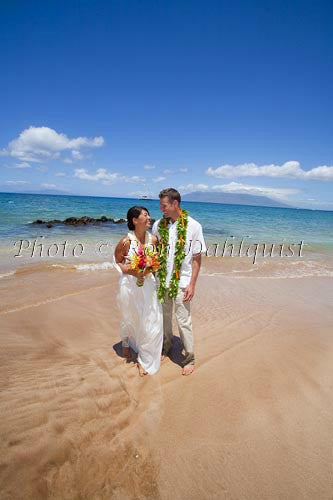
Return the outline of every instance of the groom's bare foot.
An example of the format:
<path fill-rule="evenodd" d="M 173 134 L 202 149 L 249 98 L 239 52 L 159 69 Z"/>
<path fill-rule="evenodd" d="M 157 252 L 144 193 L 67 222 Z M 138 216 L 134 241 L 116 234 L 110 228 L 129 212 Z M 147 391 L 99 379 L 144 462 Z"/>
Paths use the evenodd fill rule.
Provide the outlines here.
<path fill-rule="evenodd" d="M 122 356 L 128 360 L 131 358 L 130 348 L 125 346 L 122 346 Z"/>
<path fill-rule="evenodd" d="M 141 367 L 140 363 L 137 363 L 137 365 L 139 372 L 139 376 L 142 377 L 143 377 L 148 374 L 148 372 L 144 370 L 142 366 Z"/>
<path fill-rule="evenodd" d="M 189 365 L 184 366 L 182 371 L 182 375 L 186 375 L 185 376 L 192 374 L 190 373 L 193 373 L 195 366 L 192 364 L 187 364 Z"/>

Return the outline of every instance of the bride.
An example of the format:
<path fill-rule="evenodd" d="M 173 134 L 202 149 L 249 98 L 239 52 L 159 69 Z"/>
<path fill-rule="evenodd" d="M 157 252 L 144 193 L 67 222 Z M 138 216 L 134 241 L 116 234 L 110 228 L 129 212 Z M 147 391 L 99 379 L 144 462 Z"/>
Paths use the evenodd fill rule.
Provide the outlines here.
<path fill-rule="evenodd" d="M 115 268 L 121 273 L 119 291 L 117 299 L 122 317 L 121 324 L 122 353 L 128 360 L 130 357 L 130 346 L 138 355 L 137 359 L 140 377 L 149 374 L 154 374 L 159 371 L 163 339 L 163 324 L 162 307 L 157 297 L 155 276 L 151 273 L 143 272 L 144 282 L 143 286 L 139 287 L 136 282 L 138 278 L 142 278 L 142 274 L 130 269 L 129 259 L 137 250 L 140 246 L 151 247 L 157 245 L 157 238 L 146 231 L 150 225 L 150 217 L 147 209 L 140 206 L 134 206 L 128 210 L 127 217 L 129 231 L 127 235 L 118 242 L 114 255 Z"/>

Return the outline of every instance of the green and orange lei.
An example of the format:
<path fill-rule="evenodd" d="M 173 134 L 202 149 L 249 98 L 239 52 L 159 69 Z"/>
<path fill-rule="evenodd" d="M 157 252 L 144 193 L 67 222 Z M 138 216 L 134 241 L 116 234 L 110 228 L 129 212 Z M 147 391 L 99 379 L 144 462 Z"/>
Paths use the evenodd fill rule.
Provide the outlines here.
<path fill-rule="evenodd" d="M 185 246 L 188 221 L 188 211 L 180 209 L 180 214 L 177 220 L 177 239 L 174 257 L 174 267 L 169 286 L 168 296 L 171 298 L 176 298 L 178 291 L 180 272 L 181 267 L 185 257 Z M 167 272 L 167 257 L 169 238 L 169 230 L 168 225 L 171 219 L 169 218 L 162 218 L 159 224 L 158 229 L 160 236 L 160 240 L 158 245 L 160 266 L 157 273 L 159 278 L 158 299 L 162 304 L 165 300 L 165 296 L 167 292 L 166 284 Z"/>

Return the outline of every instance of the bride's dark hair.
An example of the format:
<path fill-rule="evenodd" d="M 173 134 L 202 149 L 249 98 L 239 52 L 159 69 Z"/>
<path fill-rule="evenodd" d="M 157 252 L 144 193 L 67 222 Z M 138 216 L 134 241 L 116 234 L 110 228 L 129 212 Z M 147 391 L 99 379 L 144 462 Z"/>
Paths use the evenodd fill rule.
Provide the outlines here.
<path fill-rule="evenodd" d="M 148 210 L 145 207 L 141 206 L 134 206 L 129 209 L 127 213 L 127 223 L 128 227 L 130 230 L 134 230 L 135 228 L 134 224 L 133 223 L 133 218 L 138 218 L 143 210 L 144 210 L 150 215 Z"/>

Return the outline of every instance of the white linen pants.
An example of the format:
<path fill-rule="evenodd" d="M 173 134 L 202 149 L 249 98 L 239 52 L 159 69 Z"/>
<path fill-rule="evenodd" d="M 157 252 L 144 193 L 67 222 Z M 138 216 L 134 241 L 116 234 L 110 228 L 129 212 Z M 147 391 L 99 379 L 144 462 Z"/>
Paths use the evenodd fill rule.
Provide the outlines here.
<path fill-rule="evenodd" d="M 194 364 L 194 348 L 190 307 L 190 302 L 183 302 L 185 288 L 179 288 L 177 296 L 174 300 L 168 297 L 168 289 L 165 297 L 165 301 L 163 304 L 163 332 L 164 336 L 163 345 L 163 350 L 166 354 L 171 349 L 173 337 L 172 324 L 173 304 L 175 307 L 175 312 L 180 338 L 185 351 L 185 356 L 184 365 L 189 364 Z"/>

